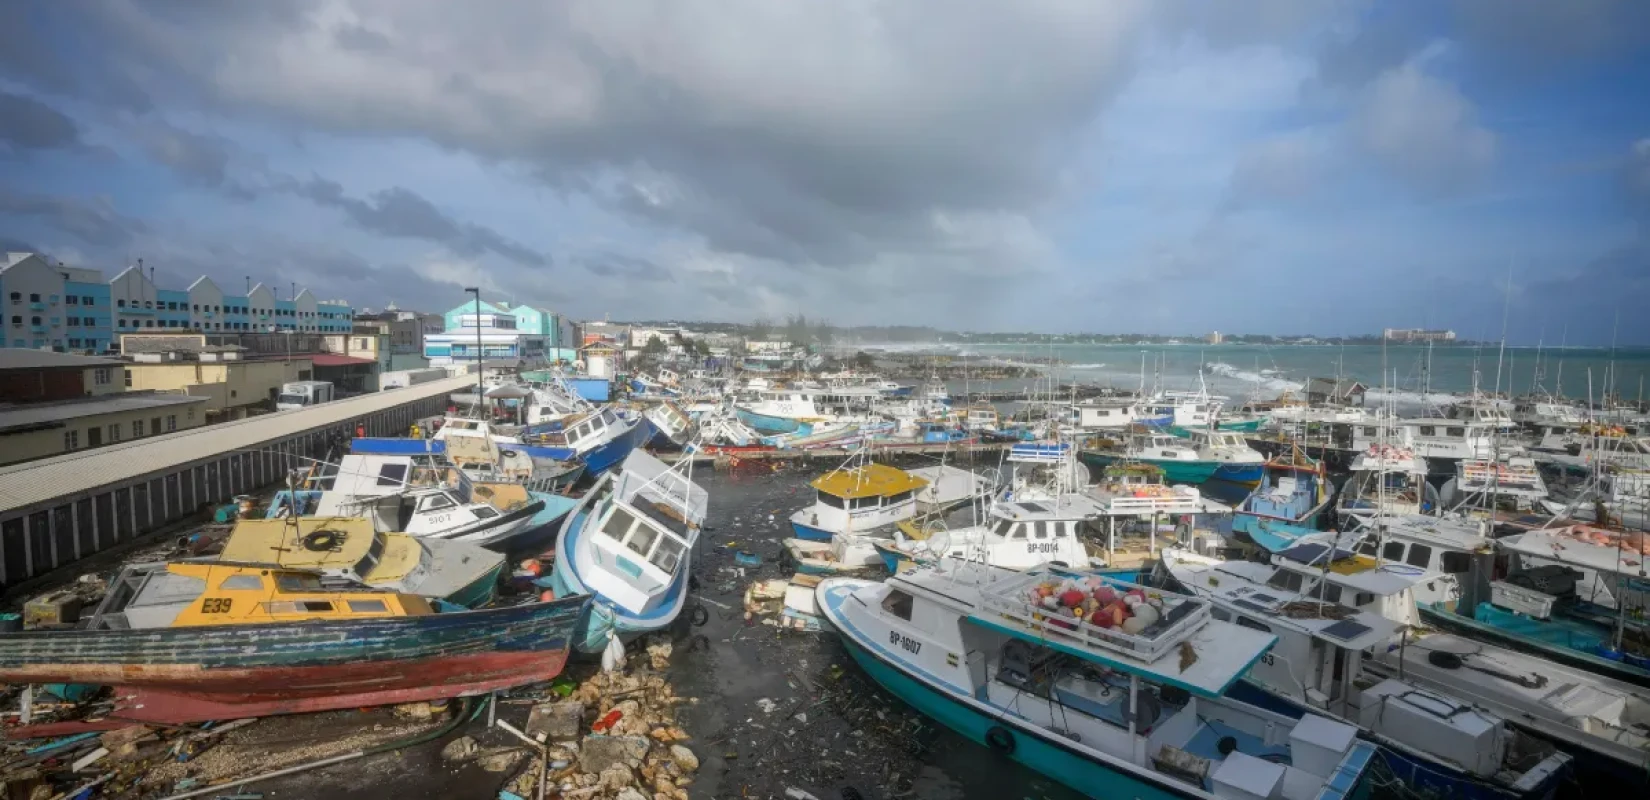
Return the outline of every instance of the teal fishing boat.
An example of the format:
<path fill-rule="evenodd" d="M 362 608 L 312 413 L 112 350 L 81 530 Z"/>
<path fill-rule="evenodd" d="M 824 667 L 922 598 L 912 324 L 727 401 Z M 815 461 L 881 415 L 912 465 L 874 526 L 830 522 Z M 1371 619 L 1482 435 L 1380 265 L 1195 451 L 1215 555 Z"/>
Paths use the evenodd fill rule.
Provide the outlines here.
<path fill-rule="evenodd" d="M 1124 441 L 1094 439 L 1079 455 L 1081 461 L 1097 471 L 1118 462 L 1129 461 L 1153 465 L 1162 469 L 1166 480 L 1171 483 L 1201 484 L 1213 477 L 1223 467 L 1223 462 L 1201 458 L 1197 450 L 1185 441 L 1167 433 L 1145 430 L 1132 430 Z"/>
<path fill-rule="evenodd" d="M 1233 513 L 1233 532 L 1249 536 L 1253 542 L 1266 550 L 1276 552 L 1292 546 L 1299 537 L 1318 531 L 1324 513 L 1330 505 L 1331 494 L 1324 464 L 1292 446 L 1290 452 L 1268 461 L 1263 465 L 1261 482 Z"/>

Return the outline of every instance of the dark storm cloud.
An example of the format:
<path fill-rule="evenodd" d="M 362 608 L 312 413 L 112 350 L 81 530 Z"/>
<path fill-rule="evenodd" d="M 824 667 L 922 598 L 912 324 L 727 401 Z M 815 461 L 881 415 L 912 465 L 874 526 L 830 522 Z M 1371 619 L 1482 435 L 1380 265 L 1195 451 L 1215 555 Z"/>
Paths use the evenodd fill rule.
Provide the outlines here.
<path fill-rule="evenodd" d="M 352 223 L 364 230 L 390 237 L 426 240 L 439 243 L 462 255 L 475 256 L 491 252 L 526 266 L 543 267 L 551 263 L 550 257 L 511 239 L 486 226 L 454 220 L 421 195 L 400 186 L 376 192 L 364 200 L 347 196 L 339 183 L 317 177 L 306 181 L 293 183 L 289 187 L 293 192 L 318 204 L 341 210 Z"/>
<path fill-rule="evenodd" d="M 255 195 L 250 188 L 231 178 L 231 168 L 235 153 L 234 145 L 222 137 L 199 133 L 177 127 L 158 119 L 133 122 L 138 131 L 137 137 L 150 159 L 170 169 L 184 181 L 193 185 L 223 190 L 241 199 L 250 199 Z"/>
<path fill-rule="evenodd" d="M 143 221 L 120 214 L 106 199 L 96 198 L 89 200 L 52 196 L 16 194 L 0 188 L 0 215 L 12 215 L 37 219 L 90 245 L 116 247 L 129 243 L 137 235 L 145 232 L 149 229 Z"/>
<path fill-rule="evenodd" d="M 0 152 L 9 151 L 65 149 L 81 145 L 81 133 L 74 120 L 46 104 L 31 97 L 0 91 Z"/>
<path fill-rule="evenodd" d="M 668 270 L 649 260 L 615 253 L 599 253 L 578 256 L 574 261 L 592 273 L 606 277 L 618 277 L 632 280 L 674 282 L 675 278 Z"/>

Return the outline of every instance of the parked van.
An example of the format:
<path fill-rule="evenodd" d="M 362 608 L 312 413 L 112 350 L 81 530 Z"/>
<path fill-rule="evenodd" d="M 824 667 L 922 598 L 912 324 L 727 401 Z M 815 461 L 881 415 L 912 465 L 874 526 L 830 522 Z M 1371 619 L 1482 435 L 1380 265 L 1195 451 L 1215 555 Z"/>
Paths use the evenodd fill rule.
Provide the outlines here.
<path fill-rule="evenodd" d="M 335 400 L 334 387 L 329 381 L 300 381 L 284 383 L 276 400 L 276 409 L 280 411 L 303 408 Z"/>

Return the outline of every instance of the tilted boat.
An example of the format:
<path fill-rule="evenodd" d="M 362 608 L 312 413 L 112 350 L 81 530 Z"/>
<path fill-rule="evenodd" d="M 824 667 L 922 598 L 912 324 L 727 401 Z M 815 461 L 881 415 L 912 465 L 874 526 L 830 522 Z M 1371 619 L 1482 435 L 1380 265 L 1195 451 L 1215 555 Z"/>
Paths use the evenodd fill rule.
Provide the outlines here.
<path fill-rule="evenodd" d="M 1232 695 L 1294 717 L 1320 713 L 1360 727 L 1364 735 L 1383 746 L 1382 758 L 1411 789 L 1482 800 L 1549 797 L 1560 783 L 1570 778 L 1570 757 L 1547 742 L 1517 729 L 1500 717 L 1440 689 L 1389 675 L 1390 670 L 1368 661 L 1374 649 L 1387 647 L 1402 626 L 1375 613 L 1359 610 L 1328 599 L 1345 597 L 1337 585 L 1318 583 L 1309 588 L 1311 594 L 1281 587 L 1292 577 L 1270 565 L 1248 561 L 1223 561 L 1172 548 L 1163 551 L 1161 565 L 1175 585 L 1212 602 L 1214 616 L 1278 635 L 1278 644 L 1232 689 Z"/>
<path fill-rule="evenodd" d="M 1375 745 L 1357 739 L 1356 728 L 1316 715 L 1293 718 L 1226 696 L 1233 683 L 1268 652 L 1277 637 L 1213 618 L 1207 602 L 1084 572 L 1046 567 L 1019 574 L 975 564 L 947 561 L 905 570 L 882 583 L 840 578 L 824 579 L 816 591 L 817 609 L 838 630 L 849 653 L 874 681 L 921 712 L 965 737 L 1091 797 L 1230 799 L 1276 797 L 1338 800 L 1361 795 Z"/>
<path fill-rule="evenodd" d="M 1319 531 L 1323 515 L 1331 502 L 1331 491 L 1324 464 L 1308 456 L 1297 447 L 1291 447 L 1288 454 L 1265 462 L 1262 481 L 1234 511 L 1233 531 L 1246 535 L 1257 545 L 1268 550 L 1284 549 L 1298 537 Z"/>
<path fill-rule="evenodd" d="M 642 450 L 629 455 L 619 471 L 604 474 L 565 520 L 557 544 L 551 587 L 558 596 L 588 593 L 595 598 L 589 614 L 581 620 L 575 647 L 586 652 L 600 652 L 614 642 L 666 627 L 675 620 L 686 603 L 692 550 L 707 510 L 708 494 L 681 471 L 692 463 L 686 459 L 673 469 Z"/>
<path fill-rule="evenodd" d="M 102 719 L 29 728 L 27 736 L 121 727 L 135 723 L 177 724 L 471 696 L 554 678 L 563 670 L 573 630 L 590 599 L 585 595 L 492 609 L 436 613 L 425 598 L 396 592 L 326 588 L 318 572 L 220 562 L 138 564 L 124 569 L 95 613 L 80 630 L 0 633 L 0 683 L 77 683 L 115 686 L 115 710 Z"/>
<path fill-rule="evenodd" d="M 655 430 L 652 423 L 645 418 L 633 418 L 619 415 L 610 405 L 595 411 L 567 416 L 539 425 L 529 425 L 523 434 L 523 442 L 541 446 L 547 455 L 565 460 L 577 459 L 584 462 L 587 476 L 597 476 L 620 464 L 634 451 L 642 447 L 653 437 Z"/>

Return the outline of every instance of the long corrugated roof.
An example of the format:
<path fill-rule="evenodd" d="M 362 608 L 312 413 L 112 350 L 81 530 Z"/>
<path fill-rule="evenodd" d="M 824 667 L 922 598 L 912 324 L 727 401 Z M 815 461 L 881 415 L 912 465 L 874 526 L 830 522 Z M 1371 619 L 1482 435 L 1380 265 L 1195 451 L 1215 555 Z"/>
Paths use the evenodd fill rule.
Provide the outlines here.
<path fill-rule="evenodd" d="M 353 422 L 363 416 L 423 398 L 441 396 L 474 383 L 470 376 L 460 376 L 388 391 L 373 393 L 308 408 L 262 415 L 45 459 L 0 468 L 0 512 L 29 506 L 165 470 L 173 466 L 198 461 L 288 436 L 298 431 Z"/>
<path fill-rule="evenodd" d="M 174 394 L 143 392 L 139 393 L 114 393 L 98 397 L 80 398 L 61 402 L 0 406 L 0 430 L 22 426 L 64 421 L 88 416 L 206 402 L 208 398 Z"/>

